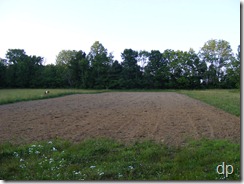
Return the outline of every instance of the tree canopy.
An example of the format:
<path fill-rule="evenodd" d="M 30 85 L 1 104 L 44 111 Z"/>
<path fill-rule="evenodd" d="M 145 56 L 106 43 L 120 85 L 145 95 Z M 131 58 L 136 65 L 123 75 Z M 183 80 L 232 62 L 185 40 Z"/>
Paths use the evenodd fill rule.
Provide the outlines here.
<path fill-rule="evenodd" d="M 214 88 L 240 88 L 240 45 L 237 49 L 237 54 L 233 53 L 230 44 L 224 40 L 217 40 L 211 39 L 205 43 L 197 54 L 193 49 L 185 51 L 166 49 L 163 53 L 158 50 L 144 51 L 137 51 L 130 48 L 124 50 L 121 54 L 121 61 L 115 60 L 112 53 L 110 53 L 98 40 L 92 45 L 88 54 L 81 50 L 61 50 L 57 56 L 55 64 L 43 65 L 43 58 L 39 56 L 30 56 L 22 49 L 9 49 L 6 54 L 6 58 L 0 58 L 0 88 L 67 88 L 122 89 L 191 89 Z"/>

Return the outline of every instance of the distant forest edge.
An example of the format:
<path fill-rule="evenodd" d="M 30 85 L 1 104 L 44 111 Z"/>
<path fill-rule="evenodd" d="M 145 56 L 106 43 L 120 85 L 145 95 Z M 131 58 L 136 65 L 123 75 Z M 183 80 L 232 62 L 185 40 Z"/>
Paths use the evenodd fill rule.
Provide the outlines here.
<path fill-rule="evenodd" d="M 143 51 L 137 51 L 130 49 L 125 49 L 121 54 L 122 61 L 114 60 L 112 53 L 108 53 L 107 49 L 97 40 L 92 46 L 89 53 L 87 54 L 81 50 L 61 50 L 57 56 L 55 64 L 44 65 L 42 56 L 28 56 L 23 49 L 9 49 L 6 54 L 6 59 L 0 58 L 0 88 L 67 88 L 100 89 L 193 89 L 216 88 L 240 88 L 240 44 L 235 55 L 228 41 L 211 39 L 205 43 L 197 54 L 192 48 L 188 52 L 178 51 L 167 49 L 162 54 L 159 50 Z"/>

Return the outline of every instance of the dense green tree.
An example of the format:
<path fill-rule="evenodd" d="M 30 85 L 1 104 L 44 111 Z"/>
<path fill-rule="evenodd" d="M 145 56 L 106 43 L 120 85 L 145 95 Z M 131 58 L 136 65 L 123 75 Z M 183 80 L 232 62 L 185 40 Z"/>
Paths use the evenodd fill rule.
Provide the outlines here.
<path fill-rule="evenodd" d="M 39 56 L 35 56 L 36 55 L 32 56 L 28 56 L 28 61 L 30 62 L 27 62 L 27 66 L 26 66 L 29 70 L 28 77 L 27 77 L 28 79 L 26 80 L 29 80 L 28 87 L 34 88 L 37 87 L 41 87 L 41 85 L 39 81 L 41 81 L 42 76 L 41 76 L 43 68 L 43 58 Z"/>
<path fill-rule="evenodd" d="M 12 87 L 22 87 L 26 88 L 31 87 L 38 87 L 41 67 L 42 67 L 43 58 L 38 56 L 30 56 L 26 55 L 25 51 L 21 49 L 9 49 L 6 54 L 8 69 L 7 75 L 9 79 L 7 83 Z"/>
<path fill-rule="evenodd" d="M 112 63 L 112 65 L 109 72 L 109 79 L 110 83 L 109 84 L 109 88 L 114 89 L 119 89 L 123 86 L 121 85 L 122 81 L 121 77 L 122 71 L 122 67 L 120 63 L 116 60 Z"/>
<path fill-rule="evenodd" d="M 175 61 L 177 58 L 176 52 L 174 50 L 168 49 L 162 53 L 162 61 L 164 65 L 164 70 L 163 72 L 165 77 L 164 80 L 165 81 L 164 84 L 165 88 L 177 88 L 176 80 L 177 76 L 176 77 L 177 69 L 177 61 Z M 179 73 L 179 70 L 178 71 Z"/>
<path fill-rule="evenodd" d="M 56 82 L 57 78 L 56 80 L 56 66 L 53 64 L 49 64 L 45 66 L 42 72 L 42 80 L 41 82 L 43 87 L 48 88 L 55 88 L 57 87 Z"/>
<path fill-rule="evenodd" d="M 91 47 L 90 51 L 88 55 L 88 59 L 90 63 L 91 67 L 91 80 L 90 80 L 92 87 L 97 88 L 108 88 L 109 86 L 109 71 L 112 64 L 113 58 L 112 54 L 110 53 L 109 55 L 107 49 L 98 41 L 96 41 Z"/>
<path fill-rule="evenodd" d="M 81 51 L 71 50 L 62 50 L 57 56 L 56 61 L 56 65 L 59 66 L 59 70 L 62 70 L 64 75 L 63 77 L 67 82 L 70 87 L 80 87 L 85 88 L 87 87 L 87 83 L 89 72 L 89 62 L 86 57 L 86 53 L 80 50 Z"/>
<path fill-rule="evenodd" d="M 75 87 L 78 87 L 85 88 L 88 86 L 89 68 L 89 62 L 86 57 L 86 53 L 80 50 L 81 51 L 76 52 L 75 56 L 73 57 L 72 57 L 71 61 L 68 65 L 71 75 L 71 77 Z"/>
<path fill-rule="evenodd" d="M 185 63 L 186 73 L 185 75 L 188 81 L 189 81 L 188 86 L 184 86 L 187 88 L 189 88 L 193 89 L 203 87 L 202 84 L 202 82 L 205 77 L 205 73 L 207 70 L 207 66 L 205 62 L 202 62 L 198 56 L 193 49 L 190 49 L 189 52 L 185 52 L 185 56 L 184 60 L 186 61 Z"/>
<path fill-rule="evenodd" d="M 148 58 L 149 60 L 147 65 L 145 68 L 145 77 L 148 83 L 148 87 L 153 88 L 163 88 L 165 83 L 165 68 L 166 66 L 164 62 L 163 63 L 162 54 L 163 53 L 159 53 L 161 52 L 157 50 L 153 50 L 148 54 Z"/>
<path fill-rule="evenodd" d="M 27 58 L 27 56 L 24 50 L 22 49 L 8 49 L 7 54 L 6 52 L 7 66 L 6 76 L 7 78 L 7 86 L 10 87 L 23 87 L 23 85 L 21 81 L 22 79 L 22 76 L 21 76 L 23 72 L 21 73 L 20 73 L 21 71 L 19 63 Z M 21 78 L 19 78 L 20 76 Z"/>
<path fill-rule="evenodd" d="M 0 88 L 6 87 L 7 83 L 6 84 L 7 80 L 6 82 L 6 76 L 7 64 L 7 60 L 5 59 L 0 58 Z"/>
<path fill-rule="evenodd" d="M 56 57 L 56 65 L 68 65 L 71 61 L 74 57 L 75 58 L 77 51 L 73 50 L 64 50 L 60 51 Z"/>
<path fill-rule="evenodd" d="M 186 88 L 187 85 L 188 87 L 189 80 L 187 80 L 188 72 L 186 66 L 186 62 L 185 58 L 186 53 L 182 51 L 172 51 L 171 54 L 171 60 L 169 63 L 170 72 L 171 80 L 171 84 L 173 87 L 174 88 Z"/>
<path fill-rule="evenodd" d="M 75 56 L 77 52 L 78 51 L 72 50 L 64 50 L 60 51 L 56 58 L 56 64 L 63 73 L 63 74 L 62 78 L 67 82 L 70 87 L 74 87 L 74 85 L 75 85 L 73 80 L 72 79 L 72 72 L 69 68 L 70 64 L 71 63 L 73 58 L 75 58 Z"/>
<path fill-rule="evenodd" d="M 6 54 L 6 58 L 9 65 L 12 64 L 17 64 L 17 63 L 25 60 L 27 56 L 25 51 L 22 49 L 8 49 L 7 53 Z"/>
<path fill-rule="evenodd" d="M 229 88 L 240 88 L 240 46 L 239 44 L 237 51 L 236 57 L 232 57 L 231 60 L 231 61 L 227 66 L 227 72 L 226 79 L 225 83 L 226 82 L 225 86 Z"/>
<path fill-rule="evenodd" d="M 140 71 L 140 67 L 137 62 L 138 62 L 138 52 L 131 49 L 125 49 L 121 55 L 122 60 L 123 60 L 121 64 L 123 69 L 122 70 L 122 84 L 123 88 L 129 89 L 134 88 L 140 88 L 142 76 L 142 72 Z"/>
<path fill-rule="evenodd" d="M 226 73 L 225 70 L 227 65 L 230 61 L 232 57 L 232 50 L 230 45 L 227 41 L 211 39 L 212 40 L 207 41 L 201 49 L 200 51 L 200 55 L 201 59 L 205 61 L 208 65 L 208 74 L 207 83 L 208 83 L 214 87 L 220 87 L 220 84 L 223 79 L 224 81 L 224 77 Z"/>

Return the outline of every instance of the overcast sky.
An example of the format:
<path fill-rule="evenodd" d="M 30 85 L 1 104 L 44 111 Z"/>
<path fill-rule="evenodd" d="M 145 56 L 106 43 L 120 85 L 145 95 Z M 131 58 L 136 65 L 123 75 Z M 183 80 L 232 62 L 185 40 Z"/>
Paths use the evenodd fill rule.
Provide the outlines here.
<path fill-rule="evenodd" d="M 35 55 L 44 57 L 47 63 L 55 63 L 56 55 L 62 50 L 83 50 L 88 54 L 91 46 L 95 41 L 99 41 L 109 52 L 113 52 L 116 60 L 121 60 L 120 56 L 124 49 L 129 48 L 136 50 L 159 50 L 162 52 L 166 49 L 180 50 L 187 51 L 192 47 L 197 53 L 206 41 L 213 39 L 222 39 L 228 41 L 235 53 L 240 42 L 240 0 L 136 0 L 0 0 L 0 57 L 4 58 L 8 49 L 24 49 L 28 55 Z"/>

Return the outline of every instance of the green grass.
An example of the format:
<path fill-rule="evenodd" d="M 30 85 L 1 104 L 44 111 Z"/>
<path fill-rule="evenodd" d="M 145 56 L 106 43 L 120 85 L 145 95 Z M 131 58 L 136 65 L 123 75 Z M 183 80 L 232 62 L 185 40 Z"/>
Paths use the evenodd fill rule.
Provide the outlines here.
<path fill-rule="evenodd" d="M 127 145 L 108 139 L 92 139 L 76 144 L 61 140 L 48 141 L 44 142 L 37 142 L 32 144 L 19 146 L 8 144 L 0 145 L 0 179 L 7 180 L 226 180 L 240 180 L 240 145 L 223 140 L 203 140 L 191 142 L 183 147 L 171 147 L 161 144 L 148 141 Z M 234 167 L 234 173 L 226 177 L 217 173 L 216 166 L 221 164 L 224 162 Z"/>
<path fill-rule="evenodd" d="M 179 93 L 184 94 L 185 94 L 191 97 L 199 100 L 216 107 L 221 109 L 234 115 L 239 116 L 240 116 L 240 90 L 218 90 L 214 89 L 216 90 L 180 90 Z"/>
<path fill-rule="evenodd" d="M 44 99 L 58 97 L 66 95 L 75 94 L 91 94 L 104 92 L 107 90 L 90 90 L 74 89 L 0 89 L 0 104 L 15 103 L 13 102 L 27 101 L 31 100 Z M 47 90 L 51 91 L 50 92 L 50 93 L 45 95 L 44 92 Z"/>

